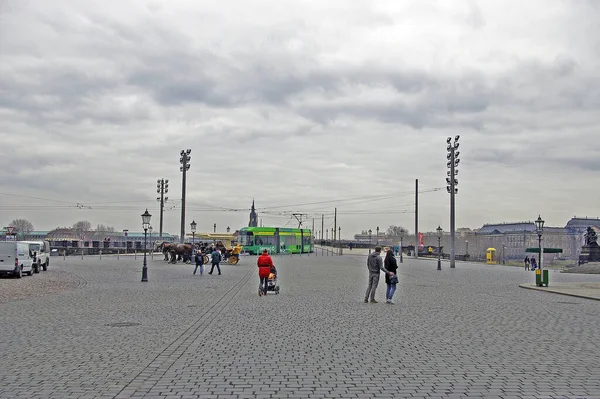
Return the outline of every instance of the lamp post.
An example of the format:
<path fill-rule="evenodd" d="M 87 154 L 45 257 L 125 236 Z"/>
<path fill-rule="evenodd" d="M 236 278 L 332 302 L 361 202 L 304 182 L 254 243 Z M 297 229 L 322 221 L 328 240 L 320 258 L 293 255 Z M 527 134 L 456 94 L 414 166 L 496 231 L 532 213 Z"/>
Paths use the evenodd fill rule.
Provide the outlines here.
<path fill-rule="evenodd" d="M 338 253 L 340 256 L 342 252 L 341 241 L 341 227 L 338 226 L 338 245 L 339 249 Z"/>
<path fill-rule="evenodd" d="M 376 229 L 376 247 L 379 243 L 379 226 L 377 226 Z"/>
<path fill-rule="evenodd" d="M 194 220 L 193 220 L 190 225 L 192 234 L 192 248 L 194 245 L 195 239 L 195 235 L 197 224 Z"/>
<path fill-rule="evenodd" d="M 469 256 L 468 246 L 469 242 L 468 240 L 465 241 L 466 247 L 466 258 L 470 257 Z"/>
<path fill-rule="evenodd" d="M 442 229 L 439 225 L 437 229 L 436 228 L 437 233 L 438 243 L 438 251 L 437 270 L 442 270 L 441 267 L 441 257 L 440 259 L 441 253 L 441 245 Z"/>
<path fill-rule="evenodd" d="M 456 177 L 458 174 L 458 169 L 456 169 L 460 160 L 458 157 L 460 153 L 458 150 L 459 146 L 458 140 L 460 136 L 456 135 L 452 144 L 452 137 L 447 137 L 447 161 L 448 159 L 447 166 L 448 168 L 446 181 L 447 183 L 447 190 L 450 195 L 450 268 L 455 268 L 455 196 L 458 192 L 458 181 Z"/>
<path fill-rule="evenodd" d="M 503 260 L 502 261 L 505 266 L 506 263 L 506 255 L 505 257 L 506 246 L 504 243 L 502 246 L 502 256 Z"/>
<path fill-rule="evenodd" d="M 370 228 L 368 232 L 369 234 L 369 255 L 371 252 L 371 243 L 372 237 L 371 239 L 372 234 L 372 230 Z"/>
<path fill-rule="evenodd" d="M 124 237 L 125 241 L 125 253 L 128 253 L 127 239 L 128 235 L 128 231 L 130 231 L 128 229 L 124 229 L 123 232 Z"/>
<path fill-rule="evenodd" d="M 541 215 L 539 215 L 537 220 L 535 222 L 536 230 L 538 237 L 539 260 L 538 262 L 539 264 L 538 266 L 541 273 L 542 267 L 542 254 L 541 243 L 543 232 L 544 222 L 545 224 L 544 220 L 541 219 Z"/>
<path fill-rule="evenodd" d="M 146 254 L 147 232 L 150 225 L 151 214 L 149 214 L 147 208 L 146 211 L 141 215 L 142 217 L 142 224 L 144 231 L 144 255 L 142 273 L 142 282 L 148 282 L 147 261 Z"/>
<path fill-rule="evenodd" d="M 228 226 L 226 230 L 228 234 L 229 232 L 230 234 L 230 227 Z"/>
<path fill-rule="evenodd" d="M 213 229 L 214 231 L 212 232 L 216 233 L 217 224 L 215 223 L 214 222 Z"/>

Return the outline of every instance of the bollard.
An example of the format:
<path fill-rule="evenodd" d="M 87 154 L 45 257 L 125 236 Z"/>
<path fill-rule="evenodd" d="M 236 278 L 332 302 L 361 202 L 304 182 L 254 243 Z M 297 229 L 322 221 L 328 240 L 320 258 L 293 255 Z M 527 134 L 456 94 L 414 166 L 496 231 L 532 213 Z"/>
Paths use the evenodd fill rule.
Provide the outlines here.
<path fill-rule="evenodd" d="M 154 250 L 151 250 L 151 259 L 153 259 Z"/>
<path fill-rule="evenodd" d="M 134 250 L 134 259 L 137 259 L 137 250 Z"/>
<path fill-rule="evenodd" d="M 81 258 L 83 261 L 83 247 L 81 250 Z"/>
<path fill-rule="evenodd" d="M 65 260 L 66 256 L 66 250 L 63 250 L 63 260 Z"/>
<path fill-rule="evenodd" d="M 99 258 L 101 261 L 102 257 L 102 252 L 103 251 L 99 250 Z"/>
<path fill-rule="evenodd" d="M 120 259 L 120 249 L 118 249 L 117 255 L 117 259 Z"/>

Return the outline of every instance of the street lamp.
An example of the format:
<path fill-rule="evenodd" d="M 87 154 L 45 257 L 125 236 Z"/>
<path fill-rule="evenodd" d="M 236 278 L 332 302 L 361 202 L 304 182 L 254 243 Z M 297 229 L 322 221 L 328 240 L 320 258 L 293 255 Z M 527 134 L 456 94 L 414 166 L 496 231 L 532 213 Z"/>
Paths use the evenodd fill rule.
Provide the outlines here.
<path fill-rule="evenodd" d="M 371 252 L 371 244 L 372 240 L 371 242 L 372 231 L 370 228 L 368 232 L 369 234 L 369 255 Z"/>
<path fill-rule="evenodd" d="M 379 226 L 377 226 L 376 229 L 376 245 L 380 244 L 379 243 Z"/>
<path fill-rule="evenodd" d="M 147 232 L 150 225 L 151 214 L 149 214 L 147 208 L 146 211 L 141 215 L 142 217 L 142 224 L 144 231 L 144 254 L 142 274 L 142 282 L 147 282 L 148 280 L 147 263 L 146 252 L 147 236 Z"/>
<path fill-rule="evenodd" d="M 455 196 L 458 192 L 458 181 L 456 177 L 458 175 L 458 171 L 457 167 L 460 161 L 459 157 L 460 153 L 458 150 L 459 146 L 458 140 L 460 136 L 456 135 L 452 144 L 452 137 L 447 137 L 447 161 L 448 159 L 447 166 L 448 168 L 446 181 L 447 183 L 447 190 L 450 195 L 450 268 L 455 268 Z"/>
<path fill-rule="evenodd" d="M 338 226 L 338 239 L 339 253 L 341 256 L 341 227 Z"/>
<path fill-rule="evenodd" d="M 230 234 L 230 227 L 228 226 L 226 230 L 228 234 L 229 232 Z"/>
<path fill-rule="evenodd" d="M 502 250 L 503 264 L 506 264 L 506 257 L 505 253 L 506 249 L 506 245 L 504 243 L 502 246 Z"/>
<path fill-rule="evenodd" d="M 541 215 L 539 215 L 537 220 L 535 222 L 536 230 L 538 237 L 539 258 L 539 269 L 541 273 L 542 267 L 542 256 L 541 243 L 543 232 L 544 222 L 545 224 L 544 220 L 541 219 Z"/>
<path fill-rule="evenodd" d="M 194 246 L 195 236 L 196 229 L 197 225 L 197 223 L 193 220 L 190 225 L 192 234 L 192 247 Z"/>
<path fill-rule="evenodd" d="M 437 229 L 436 228 L 437 233 L 438 243 L 438 255 L 437 266 L 437 270 L 441 270 L 441 257 L 440 259 L 441 253 L 441 245 L 442 229 L 439 225 Z"/>
<path fill-rule="evenodd" d="M 216 233 L 217 224 L 215 222 L 213 226 L 214 233 Z"/>

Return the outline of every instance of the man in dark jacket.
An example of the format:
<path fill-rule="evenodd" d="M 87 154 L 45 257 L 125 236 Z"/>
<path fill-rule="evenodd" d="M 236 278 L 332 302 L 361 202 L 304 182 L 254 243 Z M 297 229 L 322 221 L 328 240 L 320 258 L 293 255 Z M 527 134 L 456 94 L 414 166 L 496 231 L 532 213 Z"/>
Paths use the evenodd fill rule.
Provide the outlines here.
<path fill-rule="evenodd" d="M 380 255 L 381 251 L 381 247 L 377 246 L 374 252 L 368 255 L 367 262 L 367 266 L 369 273 L 368 283 L 368 287 L 365 296 L 364 302 L 368 304 L 370 296 L 370 303 L 378 303 L 375 299 L 375 294 L 378 284 L 381 270 L 388 275 L 390 273 L 384 268 L 383 261 Z"/>
<path fill-rule="evenodd" d="M 208 274 L 212 274 L 215 267 L 216 266 L 218 271 L 218 275 L 221 275 L 221 272 L 219 264 L 221 260 L 221 255 L 219 251 L 215 248 L 213 248 L 213 250 L 211 254 L 211 261 L 212 265 L 211 270 Z"/>

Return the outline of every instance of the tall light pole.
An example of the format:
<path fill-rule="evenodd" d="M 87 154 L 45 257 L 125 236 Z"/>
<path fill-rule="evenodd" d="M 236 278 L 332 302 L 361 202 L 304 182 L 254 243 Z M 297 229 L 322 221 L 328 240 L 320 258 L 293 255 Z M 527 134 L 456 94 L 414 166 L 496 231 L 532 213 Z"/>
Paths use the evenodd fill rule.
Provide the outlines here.
<path fill-rule="evenodd" d="M 148 229 L 149 233 L 149 240 L 151 243 L 151 250 L 152 248 L 151 254 L 152 260 L 153 258 L 154 246 L 152 242 L 152 235 L 153 227 L 151 226 L 150 225 Z"/>
<path fill-rule="evenodd" d="M 441 267 L 441 245 L 442 229 L 439 225 L 437 229 L 436 228 L 437 233 L 438 243 L 438 251 L 437 270 L 442 270 Z"/>
<path fill-rule="evenodd" d="M 215 222 L 213 226 L 214 233 L 216 233 L 217 224 Z"/>
<path fill-rule="evenodd" d="M 341 256 L 341 228 L 342 227 L 338 226 L 338 241 L 339 253 Z"/>
<path fill-rule="evenodd" d="M 376 246 L 379 245 L 379 226 L 377 226 L 376 229 Z"/>
<path fill-rule="evenodd" d="M 541 219 L 541 215 L 539 215 L 537 220 L 535 222 L 536 230 L 538 237 L 539 260 L 538 262 L 539 264 L 538 266 L 541 273 L 542 267 L 542 249 L 541 244 L 543 232 L 544 225 L 545 221 Z"/>
<path fill-rule="evenodd" d="M 164 195 L 168 193 L 168 187 L 169 179 L 158 179 L 157 182 L 157 191 L 160 195 L 160 197 L 157 197 L 157 200 L 160 204 L 160 216 L 159 235 L 159 239 L 162 239 L 163 227 L 163 220 L 164 206 L 168 199 L 169 198 Z"/>
<path fill-rule="evenodd" d="M 180 170 L 182 173 L 182 199 L 181 222 L 181 231 L 180 242 L 183 243 L 185 236 L 185 207 L 186 185 L 186 174 L 190 167 L 189 163 L 191 159 L 190 152 L 191 154 L 191 149 L 184 150 L 180 150 L 180 161 L 181 165 Z"/>
<path fill-rule="evenodd" d="M 147 261 L 146 252 L 147 236 L 147 232 L 150 225 L 151 214 L 149 214 L 147 209 L 142 215 L 142 224 L 144 231 L 144 255 L 142 273 L 142 277 L 141 282 L 147 282 L 148 280 Z"/>
<path fill-rule="evenodd" d="M 448 159 L 447 166 L 448 168 L 446 181 L 447 183 L 447 190 L 450 195 L 450 268 L 455 268 L 455 196 L 458 192 L 458 181 L 456 177 L 458 173 L 457 167 L 460 160 L 458 157 L 461 153 L 458 151 L 459 145 L 458 141 L 460 136 L 456 135 L 452 144 L 452 137 L 447 137 L 447 152 L 448 150 L 447 159 Z"/>
<path fill-rule="evenodd" d="M 230 228 L 229 225 L 226 229 L 227 233 L 230 233 Z"/>
<path fill-rule="evenodd" d="M 193 220 L 190 225 L 192 234 L 192 247 L 194 247 L 195 235 L 197 224 L 195 221 L 196 220 Z"/>
<path fill-rule="evenodd" d="M 369 234 L 369 255 L 371 252 L 371 244 L 372 240 L 371 235 L 372 237 L 372 231 L 370 228 L 368 232 Z"/>
<path fill-rule="evenodd" d="M 400 259 L 400 263 L 403 263 L 403 233 L 401 230 L 400 239 Z"/>

